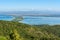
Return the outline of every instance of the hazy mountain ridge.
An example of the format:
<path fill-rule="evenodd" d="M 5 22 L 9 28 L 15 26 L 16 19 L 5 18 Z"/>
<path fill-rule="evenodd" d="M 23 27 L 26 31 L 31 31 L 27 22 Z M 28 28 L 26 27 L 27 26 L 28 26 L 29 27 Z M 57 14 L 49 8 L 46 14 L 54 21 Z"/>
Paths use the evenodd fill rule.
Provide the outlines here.
<path fill-rule="evenodd" d="M 2 16 L 7 15 L 19 15 L 22 16 L 20 15 L 27 16 L 39 16 L 52 17 L 60 17 L 60 12 L 52 11 L 10 11 L 8 12 L 0 12 L 0 15 L 4 15 Z"/>

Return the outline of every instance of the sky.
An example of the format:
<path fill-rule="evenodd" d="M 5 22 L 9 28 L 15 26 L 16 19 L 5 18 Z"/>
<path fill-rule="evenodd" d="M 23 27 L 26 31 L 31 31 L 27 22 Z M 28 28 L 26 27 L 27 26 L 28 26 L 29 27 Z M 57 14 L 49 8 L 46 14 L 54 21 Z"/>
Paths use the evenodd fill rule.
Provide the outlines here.
<path fill-rule="evenodd" d="M 60 0 L 0 0 L 0 11 L 18 11 L 25 10 L 23 11 L 30 10 L 51 10 L 60 11 Z"/>

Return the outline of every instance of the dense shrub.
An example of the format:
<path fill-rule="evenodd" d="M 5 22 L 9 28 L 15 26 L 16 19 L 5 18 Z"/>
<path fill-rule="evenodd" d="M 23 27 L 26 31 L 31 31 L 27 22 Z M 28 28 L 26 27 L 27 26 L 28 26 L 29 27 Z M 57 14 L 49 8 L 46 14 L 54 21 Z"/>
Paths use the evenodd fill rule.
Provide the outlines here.
<path fill-rule="evenodd" d="M 38 26 L 34 25 L 30 25 L 22 23 L 10 21 L 0 21 L 0 36 L 4 36 L 7 37 L 8 40 L 13 40 L 11 39 L 16 40 L 60 40 L 60 25 L 51 26 L 49 25 L 36 25 Z"/>

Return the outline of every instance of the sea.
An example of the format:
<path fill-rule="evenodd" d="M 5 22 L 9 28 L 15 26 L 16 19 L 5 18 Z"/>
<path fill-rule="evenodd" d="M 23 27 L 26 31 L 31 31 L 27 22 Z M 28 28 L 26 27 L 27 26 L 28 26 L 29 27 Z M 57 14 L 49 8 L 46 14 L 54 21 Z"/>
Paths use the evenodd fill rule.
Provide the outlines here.
<path fill-rule="evenodd" d="M 59 24 L 60 26 L 60 17 L 45 17 L 41 16 L 43 17 L 39 16 L 23 16 L 23 20 L 20 21 L 20 22 L 32 25 L 39 25 L 44 24 L 55 25 Z M 0 20 L 4 20 L 9 21 L 13 20 L 14 17 L 12 16 L 8 16 L 2 15 L 4 16 L 0 15 Z"/>

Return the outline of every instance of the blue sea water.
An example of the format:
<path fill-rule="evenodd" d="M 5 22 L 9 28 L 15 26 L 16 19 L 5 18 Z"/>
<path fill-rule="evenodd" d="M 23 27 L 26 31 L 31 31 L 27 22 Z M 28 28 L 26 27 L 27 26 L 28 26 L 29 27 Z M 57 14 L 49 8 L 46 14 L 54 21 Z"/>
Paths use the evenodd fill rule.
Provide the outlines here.
<path fill-rule="evenodd" d="M 28 24 L 33 24 L 31 25 L 35 24 L 37 25 L 40 24 L 52 24 L 50 25 L 60 24 L 60 17 L 39 17 L 27 16 L 23 16 L 24 19 L 21 21 L 20 22 Z M 8 20 L 9 21 L 13 19 L 13 17 L 11 16 L 0 16 L 0 20 Z"/>
<path fill-rule="evenodd" d="M 46 24 L 53 25 L 60 24 L 60 17 L 24 17 L 27 18 L 22 21 L 23 23 L 32 24 L 38 24 L 36 25 L 41 24 Z"/>

